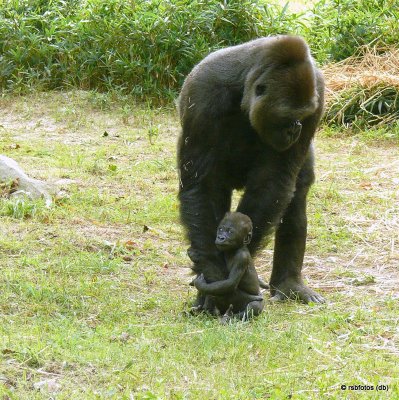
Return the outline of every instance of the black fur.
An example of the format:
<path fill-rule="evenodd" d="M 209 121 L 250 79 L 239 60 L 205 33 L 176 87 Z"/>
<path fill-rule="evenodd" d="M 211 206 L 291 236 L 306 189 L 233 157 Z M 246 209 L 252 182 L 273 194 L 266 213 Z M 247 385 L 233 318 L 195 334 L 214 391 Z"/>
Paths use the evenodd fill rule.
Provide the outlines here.
<path fill-rule="evenodd" d="M 179 108 L 182 130 L 178 145 L 178 164 L 180 176 L 180 186 L 179 193 L 181 220 L 186 228 L 192 251 L 198 256 L 193 269 L 198 274 L 203 274 L 207 282 L 225 280 L 228 274 L 223 256 L 214 244 L 214 234 L 219 223 L 231 206 L 232 189 L 245 189 L 237 210 L 249 216 L 253 223 L 253 235 L 249 250 L 253 256 L 264 238 L 275 230 L 276 240 L 270 289 L 275 300 L 294 297 L 306 302 L 323 302 L 323 298 L 303 284 L 301 273 L 306 241 L 306 198 L 308 190 L 314 179 L 312 139 L 322 114 L 324 87 L 322 75 L 315 66 L 306 43 L 301 38 L 293 36 L 278 36 L 259 39 L 212 53 L 196 66 L 185 80 L 179 99 Z"/>
<path fill-rule="evenodd" d="M 227 213 L 221 222 L 218 227 L 215 243 L 218 249 L 223 252 L 228 272 L 228 277 L 224 280 L 208 283 L 202 274 L 197 277 L 192 283 L 198 290 L 203 295 L 210 297 L 206 303 L 214 305 L 217 314 L 224 314 L 225 322 L 230 318 L 237 318 L 245 320 L 258 315 L 262 312 L 264 305 L 264 300 L 260 293 L 260 287 L 258 275 L 255 269 L 253 261 L 249 251 L 247 247 L 251 240 L 253 227 L 249 217 L 241 213 L 236 212 L 232 213 Z M 214 310 L 207 310 L 212 313 Z"/>

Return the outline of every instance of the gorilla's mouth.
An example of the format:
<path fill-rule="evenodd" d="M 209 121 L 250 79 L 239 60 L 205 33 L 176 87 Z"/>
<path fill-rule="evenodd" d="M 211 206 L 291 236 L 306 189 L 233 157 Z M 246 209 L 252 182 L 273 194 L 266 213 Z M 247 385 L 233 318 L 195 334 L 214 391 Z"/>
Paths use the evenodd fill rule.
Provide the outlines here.
<path fill-rule="evenodd" d="M 300 137 L 302 128 L 302 123 L 298 120 L 295 121 L 290 123 L 291 124 L 277 125 L 274 126 L 270 129 L 265 129 L 262 135 L 260 135 L 262 141 L 271 146 L 276 150 L 280 152 L 284 151 L 290 148 L 293 144 L 297 142 Z"/>
<path fill-rule="evenodd" d="M 215 244 L 217 249 L 221 251 L 225 251 L 224 250 L 231 247 L 231 243 L 227 242 L 228 241 L 220 242 L 221 241 L 216 241 Z"/>

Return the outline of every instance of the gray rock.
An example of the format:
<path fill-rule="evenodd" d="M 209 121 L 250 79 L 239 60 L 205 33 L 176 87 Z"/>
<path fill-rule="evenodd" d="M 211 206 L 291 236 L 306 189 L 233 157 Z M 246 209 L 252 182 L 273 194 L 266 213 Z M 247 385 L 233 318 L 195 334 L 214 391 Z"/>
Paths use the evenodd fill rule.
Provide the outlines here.
<path fill-rule="evenodd" d="M 0 155 L 0 182 L 14 181 L 18 181 L 18 189 L 13 195 L 17 197 L 21 197 L 27 196 L 32 199 L 35 199 L 43 197 L 46 201 L 46 205 L 49 206 L 52 204 L 52 195 L 56 194 L 58 190 L 56 186 L 47 183 L 30 177 L 25 173 L 15 160 L 12 159 L 3 155 Z"/>

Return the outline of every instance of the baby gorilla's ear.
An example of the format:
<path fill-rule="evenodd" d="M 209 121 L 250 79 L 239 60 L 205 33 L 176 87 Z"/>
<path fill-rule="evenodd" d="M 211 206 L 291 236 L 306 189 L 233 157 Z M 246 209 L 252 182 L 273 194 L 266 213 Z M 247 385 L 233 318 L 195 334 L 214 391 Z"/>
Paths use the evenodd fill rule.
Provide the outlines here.
<path fill-rule="evenodd" d="M 250 242 L 252 238 L 252 231 L 250 231 L 246 237 L 244 239 L 244 245 L 248 245 Z"/>

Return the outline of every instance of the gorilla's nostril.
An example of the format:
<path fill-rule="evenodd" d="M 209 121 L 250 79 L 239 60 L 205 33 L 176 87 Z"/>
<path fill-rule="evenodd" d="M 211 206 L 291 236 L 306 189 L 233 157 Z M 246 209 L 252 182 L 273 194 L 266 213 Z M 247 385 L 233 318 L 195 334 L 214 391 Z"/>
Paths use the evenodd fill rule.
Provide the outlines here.
<path fill-rule="evenodd" d="M 288 129 L 287 131 L 288 135 L 292 136 L 293 137 L 297 136 L 301 132 L 302 126 L 302 125 L 297 119 Z"/>

